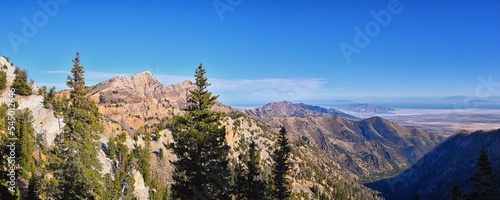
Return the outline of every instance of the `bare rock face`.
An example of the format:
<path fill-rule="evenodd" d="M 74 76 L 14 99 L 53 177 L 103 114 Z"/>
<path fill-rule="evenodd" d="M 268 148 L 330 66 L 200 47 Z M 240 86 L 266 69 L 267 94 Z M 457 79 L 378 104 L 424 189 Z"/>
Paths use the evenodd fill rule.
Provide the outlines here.
<path fill-rule="evenodd" d="M 43 97 L 38 95 L 32 95 L 28 97 L 18 97 L 19 105 L 19 111 L 25 108 L 29 108 L 32 112 L 34 121 L 33 125 L 38 138 L 43 141 L 49 146 L 52 146 L 55 139 L 57 135 L 61 133 L 63 128 L 65 124 L 62 117 L 61 118 L 55 117 L 52 109 L 46 109 L 43 105 Z"/>
<path fill-rule="evenodd" d="M 135 180 L 134 185 L 134 195 L 140 200 L 148 200 L 149 198 L 149 189 L 145 185 L 143 177 L 140 173 L 140 172 L 135 169 L 133 169 L 132 173 Z"/>
<path fill-rule="evenodd" d="M 34 95 L 24 97 L 15 95 L 17 96 L 13 97 L 19 102 L 18 110 L 29 108 L 32 112 L 33 118 L 34 120 L 33 125 L 38 138 L 46 144 L 50 146 L 52 145 L 55 138 L 62 130 L 65 125 L 62 118 L 55 117 L 52 109 L 46 109 L 43 105 L 43 97 L 34 93 Z M 0 56 L 0 64 L 1 70 L 5 71 L 7 75 L 7 88 L 11 86 L 14 80 L 16 75 L 14 74 L 15 68 L 12 64 L 8 62 L 5 58 Z M 10 99 L 9 93 L 9 89 L 7 89 L 2 92 L 0 99 L 0 103 L 8 103 Z M 32 85 L 35 91 L 37 87 L 34 85 Z M 3 69 L 4 64 L 8 69 Z"/>

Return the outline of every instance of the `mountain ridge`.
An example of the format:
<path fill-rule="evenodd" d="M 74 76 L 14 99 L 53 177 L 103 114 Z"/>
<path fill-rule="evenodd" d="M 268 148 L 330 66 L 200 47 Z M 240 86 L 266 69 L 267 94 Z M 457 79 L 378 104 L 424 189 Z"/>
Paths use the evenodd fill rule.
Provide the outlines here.
<path fill-rule="evenodd" d="M 399 173 L 409 167 L 420 159 L 423 155 L 436 146 L 444 139 L 441 135 L 424 131 L 420 129 L 404 127 L 392 122 L 379 117 L 374 117 L 358 121 L 352 120 L 338 116 L 307 116 L 305 117 L 288 117 L 265 119 L 260 121 L 276 129 L 283 125 L 291 133 L 290 138 L 293 141 L 302 140 L 321 149 L 326 152 L 343 167 L 367 180 L 374 180 Z"/>
<path fill-rule="evenodd" d="M 280 102 L 273 102 L 269 103 L 264 106 L 251 109 L 244 110 L 246 114 L 254 117 L 261 118 L 286 117 L 304 117 L 308 115 L 323 116 L 327 115 L 340 116 L 353 119 L 360 119 L 356 117 L 348 114 L 347 114 L 335 109 L 331 108 L 326 108 L 318 106 L 309 105 L 302 103 L 298 103 L 298 104 L 287 101 Z"/>

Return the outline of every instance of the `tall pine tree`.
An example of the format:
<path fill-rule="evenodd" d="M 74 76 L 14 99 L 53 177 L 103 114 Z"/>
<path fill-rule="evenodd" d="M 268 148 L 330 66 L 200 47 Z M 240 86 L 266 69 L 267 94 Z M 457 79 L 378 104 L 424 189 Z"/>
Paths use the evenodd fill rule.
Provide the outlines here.
<path fill-rule="evenodd" d="M 25 108 L 16 116 L 17 120 L 15 124 L 16 129 L 15 131 L 18 138 L 20 138 L 19 161 L 22 171 L 22 178 L 25 178 L 26 180 L 30 180 L 30 176 L 34 173 L 34 159 L 33 155 L 35 143 L 35 136 L 34 129 L 32 124 L 34 120 L 32 114 L 31 110 L 29 108 Z"/>
<path fill-rule="evenodd" d="M 54 178 L 59 181 L 59 191 L 56 198 L 71 199 L 100 199 L 103 192 L 102 187 L 100 171 L 102 167 L 97 157 L 98 152 L 100 135 L 102 131 L 102 127 L 100 123 L 100 115 L 96 104 L 86 96 L 90 92 L 85 83 L 83 66 L 80 65 L 80 58 L 79 53 L 76 53 L 76 57 L 73 61 L 74 65 L 72 71 L 72 76 L 68 76 L 67 86 L 70 88 L 70 97 L 68 101 L 69 106 L 64 109 L 63 113 L 65 125 L 62 133 L 57 136 L 55 142 L 55 147 L 53 151 L 55 158 L 51 168 L 54 169 Z"/>
<path fill-rule="evenodd" d="M 494 191 L 492 180 L 496 177 L 492 174 L 492 170 L 491 166 L 486 149 L 482 148 L 480 151 L 480 155 L 477 159 L 477 166 L 479 167 L 469 179 L 473 181 L 476 190 L 470 195 L 475 199 L 487 200 L 494 199 L 494 195 L 495 189 Z"/>
<path fill-rule="evenodd" d="M 287 132 L 285 128 L 281 126 L 281 129 L 279 133 L 279 137 L 277 142 L 279 146 L 274 152 L 273 157 L 274 163 L 272 175 L 272 184 L 271 193 L 273 197 L 280 200 L 289 199 L 291 195 L 291 185 L 290 181 L 287 176 L 289 175 L 290 171 L 290 165 L 289 160 L 291 149 L 291 147 L 286 136 Z"/>
<path fill-rule="evenodd" d="M 195 72 L 196 84 L 196 88 L 190 92 L 188 99 L 188 104 L 185 115 L 181 116 L 175 116 L 171 125 L 173 138 L 172 148 L 178 159 L 174 161 L 175 171 L 173 178 L 175 182 L 172 186 L 172 194 L 175 199 L 231 199 L 230 176 L 230 172 L 228 166 L 228 157 L 229 149 L 225 137 L 226 133 L 225 128 L 220 124 L 221 115 L 210 110 L 215 103 L 218 96 L 214 96 L 207 89 L 210 84 L 205 76 L 206 70 L 200 65 Z"/>
<path fill-rule="evenodd" d="M 248 199 L 257 200 L 263 199 L 264 197 L 264 184 L 261 175 L 260 162 L 260 158 L 258 149 L 258 145 L 253 141 L 252 141 L 249 147 L 249 159 L 247 163 L 248 170 L 247 179 L 248 183 L 248 187 L 249 187 L 246 194 Z"/>
<path fill-rule="evenodd" d="M 234 188 L 234 194 L 237 199 L 248 200 L 259 200 L 264 199 L 264 183 L 261 177 L 260 158 L 257 144 L 253 140 L 249 146 L 249 152 L 244 156 L 240 153 L 239 159 L 240 161 L 236 164 L 235 169 L 235 173 L 236 178 Z M 247 168 L 244 168 L 244 162 Z"/>

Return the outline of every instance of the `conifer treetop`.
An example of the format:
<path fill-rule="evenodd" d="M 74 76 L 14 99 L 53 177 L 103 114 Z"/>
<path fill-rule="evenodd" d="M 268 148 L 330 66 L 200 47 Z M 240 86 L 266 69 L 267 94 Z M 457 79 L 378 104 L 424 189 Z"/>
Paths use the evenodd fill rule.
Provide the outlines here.
<path fill-rule="evenodd" d="M 75 59 L 71 61 L 75 64 L 71 71 L 73 76 L 68 76 L 67 79 L 67 85 L 68 87 L 74 89 L 70 92 L 78 96 L 83 96 L 88 93 L 88 89 L 85 84 L 84 74 L 85 72 L 83 68 L 84 67 L 80 65 L 80 53 L 78 52 L 77 51 Z"/>
<path fill-rule="evenodd" d="M 198 111 L 207 110 L 211 108 L 215 103 L 217 99 L 219 96 L 218 95 L 214 96 L 206 89 L 212 84 L 208 83 L 206 76 L 205 78 L 205 75 L 206 71 L 203 67 L 201 63 L 197 69 L 196 68 L 195 75 L 195 81 L 196 89 L 192 90 L 189 96 L 188 101 L 189 106 L 187 110 L 190 111 Z"/>

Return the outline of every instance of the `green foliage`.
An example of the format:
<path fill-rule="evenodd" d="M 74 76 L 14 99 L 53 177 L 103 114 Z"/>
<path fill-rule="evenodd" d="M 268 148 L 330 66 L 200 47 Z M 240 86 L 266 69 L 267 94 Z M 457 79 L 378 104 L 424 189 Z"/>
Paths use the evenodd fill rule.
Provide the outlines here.
<path fill-rule="evenodd" d="M 196 68 L 195 74 L 196 88 L 192 91 L 191 92 L 188 101 L 188 111 L 198 111 L 209 110 L 215 103 L 218 97 L 218 95 L 214 96 L 206 89 L 212 84 L 208 83 L 208 79 L 205 76 L 206 70 L 202 67 L 201 63 L 197 69 Z"/>
<path fill-rule="evenodd" d="M 247 161 L 244 157 L 240 155 L 240 162 L 236 165 L 235 169 L 236 173 L 235 190 L 235 195 L 237 199 L 242 199 L 255 200 L 264 199 L 264 191 L 265 187 L 264 182 L 261 178 L 262 177 L 260 163 L 260 158 L 257 144 L 253 140 L 249 146 L 249 153 Z M 248 171 L 243 167 L 242 162 L 246 164 Z"/>
<path fill-rule="evenodd" d="M 272 175 L 272 184 L 269 189 L 271 194 L 274 198 L 281 199 L 289 199 L 291 195 L 291 184 L 288 178 L 290 171 L 290 165 L 289 161 L 291 149 L 291 147 L 286 136 L 287 132 L 285 128 L 281 126 L 281 129 L 279 133 L 279 137 L 277 142 L 279 146 L 274 152 L 272 157 L 275 163 L 274 163 Z"/>
<path fill-rule="evenodd" d="M 34 129 L 32 124 L 34 120 L 31 111 L 26 107 L 21 113 L 16 116 L 15 131 L 16 137 L 20 139 L 18 153 L 19 163 L 21 167 L 23 176 L 27 180 L 29 180 L 31 175 L 34 171 L 34 160 L 33 155 L 35 143 L 35 136 Z"/>
<path fill-rule="evenodd" d="M 16 74 L 16 76 L 13 82 L 11 87 L 15 89 L 15 94 L 23 96 L 28 96 L 32 94 L 32 89 L 27 80 L 28 74 L 26 70 L 18 70 Z"/>
<path fill-rule="evenodd" d="M 483 200 L 495 199 L 495 189 L 494 191 L 492 180 L 495 180 L 495 176 L 492 172 L 491 163 L 490 163 L 486 149 L 482 148 L 480 151 L 480 155 L 477 159 L 477 164 L 478 168 L 470 178 L 474 182 L 475 190 L 470 196 L 479 199 L 485 199 Z"/>
<path fill-rule="evenodd" d="M 55 91 L 55 87 L 52 87 L 49 91 L 48 93 L 45 87 L 45 91 L 43 95 L 44 96 L 43 103 L 45 108 L 51 108 L 56 107 Z M 62 112 L 62 110 L 63 109 L 59 108 L 58 112 Z"/>
<path fill-rule="evenodd" d="M 174 199 L 231 199 L 230 175 L 230 171 L 228 167 L 228 159 L 229 147 L 226 142 L 225 135 L 225 128 L 221 124 L 221 115 L 213 112 L 209 110 L 216 101 L 217 96 L 213 96 L 205 89 L 210 85 L 204 75 L 205 71 L 200 64 L 195 74 L 196 80 L 196 88 L 189 94 L 187 113 L 182 116 L 174 116 L 171 125 L 173 138 L 175 142 L 171 144 L 173 152 L 177 155 L 178 160 L 174 161 L 175 171 L 173 177 L 175 182 L 172 186 L 172 194 Z"/>
<path fill-rule="evenodd" d="M 150 185 L 150 194 L 149 192 L 150 198 L 152 200 L 167 200 L 171 199 L 170 197 L 171 193 L 169 185 L 165 183 L 162 179 L 158 177 L 154 177 L 151 182 Z"/>
<path fill-rule="evenodd" d="M 70 88 L 70 97 L 67 102 L 70 106 L 63 108 L 64 121 L 66 125 L 61 133 L 56 138 L 54 142 L 55 146 L 52 152 L 55 158 L 52 161 L 51 168 L 54 172 L 54 178 L 58 180 L 58 198 L 73 199 L 92 199 L 101 198 L 103 191 L 100 172 L 102 167 L 97 157 L 100 135 L 103 129 L 100 123 L 100 116 L 96 104 L 86 96 L 89 91 L 85 84 L 83 67 L 80 64 L 79 52 L 77 53 L 74 61 L 73 59 L 74 66 L 72 70 L 72 76 L 68 76 L 67 86 Z"/>
<path fill-rule="evenodd" d="M 164 152 L 163 148 L 160 148 L 159 151 L 158 156 L 160 160 L 162 160 L 164 156 Z"/>
<path fill-rule="evenodd" d="M 41 184 L 40 179 L 37 175 L 33 175 L 30 180 L 29 183 L 27 198 L 27 199 L 32 200 L 41 200 L 40 196 L 41 196 L 42 191 L 41 190 Z"/>
<path fill-rule="evenodd" d="M 62 116 L 65 110 L 67 110 L 69 105 L 66 103 L 69 101 L 67 97 L 62 95 L 57 95 L 54 100 L 52 104 L 53 105 L 54 113 L 57 116 Z M 51 93 L 49 90 L 49 94 Z M 52 92 L 52 89 L 51 90 Z"/>
<path fill-rule="evenodd" d="M 45 86 L 43 86 L 39 88 L 38 91 L 38 95 L 45 96 L 47 93 L 47 87 Z"/>
<path fill-rule="evenodd" d="M 104 180 L 105 184 L 105 188 L 104 199 L 135 199 L 133 192 L 134 188 L 133 187 L 135 181 L 132 172 L 132 170 L 136 164 L 136 159 L 133 152 L 129 152 L 128 147 L 124 143 L 126 140 L 120 137 L 112 138 L 108 141 L 108 152 L 114 155 L 112 159 L 114 164 L 113 165 L 118 167 L 115 170 L 113 175 L 106 174 Z"/>
<path fill-rule="evenodd" d="M 8 109 L 8 105 L 6 103 L 2 103 L 0 106 L 0 133 L 6 133 L 7 129 L 8 115 L 7 116 Z M 0 135 L 1 136 L 5 136 L 2 134 L 1 134 Z M 1 140 L 2 138 L 0 137 L 0 138 Z"/>
<path fill-rule="evenodd" d="M 7 85 L 7 75 L 5 71 L 0 71 L 0 92 L 2 92 L 6 89 Z"/>
<path fill-rule="evenodd" d="M 138 165 L 139 165 L 138 168 L 141 173 L 146 184 L 150 183 L 151 175 L 151 168 L 150 170 L 151 164 L 151 144 L 150 146 L 151 140 L 151 135 L 148 131 L 145 136 L 145 143 L 144 148 L 137 148 Z"/>
<path fill-rule="evenodd" d="M 7 65 L 4 64 L 2 67 L 3 69 L 7 70 L 8 69 Z"/>

